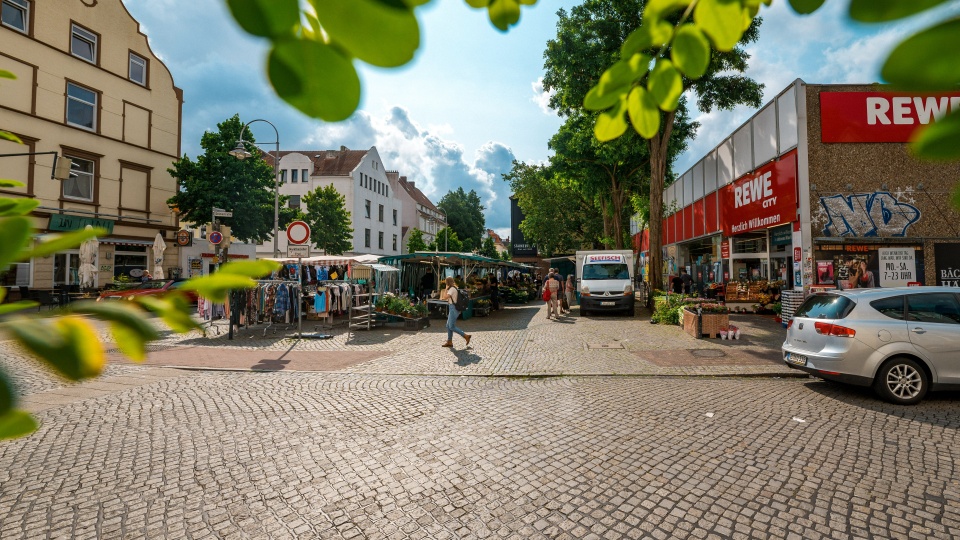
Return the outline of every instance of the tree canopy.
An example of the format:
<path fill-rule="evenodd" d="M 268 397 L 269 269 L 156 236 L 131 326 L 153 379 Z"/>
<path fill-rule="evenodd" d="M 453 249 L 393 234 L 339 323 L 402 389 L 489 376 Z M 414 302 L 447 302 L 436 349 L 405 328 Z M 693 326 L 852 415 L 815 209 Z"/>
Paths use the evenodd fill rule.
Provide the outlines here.
<path fill-rule="evenodd" d="M 484 208 L 481 203 L 479 195 L 473 190 L 466 192 L 461 187 L 445 194 L 437 205 L 445 213 L 448 225 L 457 235 L 461 242 L 471 242 L 467 245 L 472 249 L 480 247 L 481 238 L 485 230 L 485 219 L 483 213 Z"/>
<path fill-rule="evenodd" d="M 306 205 L 305 220 L 309 225 L 311 230 L 311 240 L 314 246 L 323 250 L 326 254 L 339 255 L 353 248 L 352 237 L 354 231 L 351 227 L 351 214 L 346 209 L 345 197 L 331 184 L 324 187 L 319 187 L 303 196 L 303 201 Z"/>
<path fill-rule="evenodd" d="M 407 246 L 407 253 L 414 253 L 418 251 L 423 251 L 427 249 L 427 245 L 423 237 L 423 231 L 415 227 L 408 237 Z"/>

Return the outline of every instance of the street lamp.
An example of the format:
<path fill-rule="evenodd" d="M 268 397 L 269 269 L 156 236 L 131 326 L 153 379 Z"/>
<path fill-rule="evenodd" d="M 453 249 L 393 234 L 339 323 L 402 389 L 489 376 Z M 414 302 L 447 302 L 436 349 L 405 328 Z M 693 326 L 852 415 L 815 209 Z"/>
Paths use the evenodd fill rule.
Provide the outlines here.
<path fill-rule="evenodd" d="M 448 251 L 449 224 L 447 220 L 447 216 L 444 210 L 438 207 L 437 210 L 442 213 L 443 213 L 444 219 L 445 244 L 445 252 Z"/>
<path fill-rule="evenodd" d="M 279 257 L 278 241 L 279 223 L 279 147 L 279 134 L 277 129 L 271 122 L 261 119 L 255 119 L 245 124 L 240 131 L 240 137 L 235 148 L 228 153 L 241 161 L 251 156 L 251 153 L 246 149 L 243 138 L 243 135 L 247 127 L 254 122 L 264 122 L 270 125 L 274 129 L 276 136 L 276 140 L 272 143 L 259 143 L 262 144 L 275 144 L 276 150 L 274 158 L 274 172 L 275 196 L 274 215 L 273 238 L 273 245 L 274 259 Z"/>

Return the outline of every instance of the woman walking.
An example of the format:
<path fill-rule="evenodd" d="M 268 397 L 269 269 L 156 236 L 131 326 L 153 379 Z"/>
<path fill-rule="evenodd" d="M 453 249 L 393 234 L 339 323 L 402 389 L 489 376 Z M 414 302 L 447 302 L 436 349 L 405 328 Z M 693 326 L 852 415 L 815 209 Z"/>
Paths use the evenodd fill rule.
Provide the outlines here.
<path fill-rule="evenodd" d="M 566 299 L 567 303 L 567 313 L 570 313 L 570 311 L 575 302 L 575 289 L 574 278 L 572 274 L 568 274 L 564 289 Z"/>
<path fill-rule="evenodd" d="M 562 291 L 561 283 L 555 274 L 555 270 L 551 268 L 550 272 L 544 282 L 544 291 L 549 290 L 549 300 L 547 301 L 548 309 L 548 319 L 553 316 L 555 320 L 559 318 L 559 295 Z"/>
<path fill-rule="evenodd" d="M 469 345 L 472 335 L 466 334 L 456 326 L 456 321 L 460 314 L 457 310 L 455 306 L 459 292 L 455 285 L 455 281 L 453 277 L 447 277 L 445 280 L 446 288 L 441 292 L 440 299 L 448 301 L 448 314 L 446 327 L 447 329 L 448 339 L 441 347 L 453 347 L 452 338 L 453 333 L 456 333 L 465 339 L 467 347 Z"/>

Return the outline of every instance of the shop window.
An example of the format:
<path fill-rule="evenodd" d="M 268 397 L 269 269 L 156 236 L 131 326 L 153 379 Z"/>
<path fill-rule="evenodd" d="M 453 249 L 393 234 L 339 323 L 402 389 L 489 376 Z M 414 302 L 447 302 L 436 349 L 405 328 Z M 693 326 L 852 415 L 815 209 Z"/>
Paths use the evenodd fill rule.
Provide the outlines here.
<path fill-rule="evenodd" d="M 740 254 L 758 254 L 767 252 L 767 234 L 765 230 L 761 232 L 749 233 L 739 236 L 733 238 L 733 252 Z"/>
<path fill-rule="evenodd" d="M 71 54 L 92 63 L 97 64 L 98 35 L 85 29 L 76 24 L 72 24 L 71 29 Z"/>
<path fill-rule="evenodd" d="M 128 78 L 132 81 L 143 86 L 147 86 L 147 60 L 132 52 L 129 55 L 129 63 Z"/>
<path fill-rule="evenodd" d="M 96 122 L 98 102 L 98 94 L 94 91 L 72 83 L 67 83 L 66 121 L 70 125 L 96 131 Z"/>
<path fill-rule="evenodd" d="M 67 285 L 79 285 L 79 277 L 78 275 L 80 263 L 78 251 L 56 253 L 54 256 L 54 286 Z"/>
<path fill-rule="evenodd" d="M 72 160 L 72 169 L 70 177 L 62 182 L 63 197 L 66 198 L 92 202 L 94 197 L 95 177 L 95 167 L 94 162 L 82 159 L 72 156 L 64 155 Z"/>
<path fill-rule="evenodd" d="M 32 263 L 28 262 L 26 263 L 16 263 L 9 265 L 6 269 L 0 270 L 0 286 L 13 287 L 21 286 L 28 287 L 31 285 L 30 280 L 32 273 Z"/>
<path fill-rule="evenodd" d="M 3 25 L 14 29 L 23 33 L 28 33 L 29 24 L 30 4 L 25 0 L 2 0 L 2 10 L 0 10 L 0 21 Z"/>

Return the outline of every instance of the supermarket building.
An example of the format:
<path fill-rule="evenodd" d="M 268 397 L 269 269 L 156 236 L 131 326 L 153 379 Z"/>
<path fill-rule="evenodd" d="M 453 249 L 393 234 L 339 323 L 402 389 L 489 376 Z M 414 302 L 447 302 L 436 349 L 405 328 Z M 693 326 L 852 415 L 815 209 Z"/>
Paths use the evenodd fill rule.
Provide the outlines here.
<path fill-rule="evenodd" d="M 918 94 L 894 92 L 880 85 L 813 85 L 797 79 L 664 191 L 665 218 L 663 222 L 664 276 L 666 281 L 684 267 L 699 284 L 760 281 L 782 282 L 781 288 L 809 292 L 811 288 L 882 287 L 917 285 L 960 285 L 960 214 L 950 203 L 950 194 L 960 177 L 960 163 L 923 162 L 911 155 L 907 143 L 917 128 L 960 106 L 960 93 Z"/>

